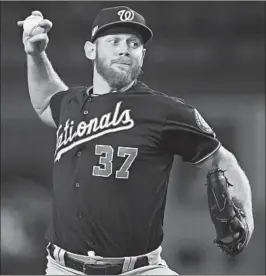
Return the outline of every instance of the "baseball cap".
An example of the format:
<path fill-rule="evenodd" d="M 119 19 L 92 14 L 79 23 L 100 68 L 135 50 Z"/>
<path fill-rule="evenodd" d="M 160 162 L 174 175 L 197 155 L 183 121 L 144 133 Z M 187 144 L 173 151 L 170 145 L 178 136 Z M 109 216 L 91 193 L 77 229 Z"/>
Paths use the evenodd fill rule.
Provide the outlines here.
<path fill-rule="evenodd" d="M 115 30 L 119 30 L 124 32 L 128 29 L 133 31 L 141 36 L 144 44 L 152 38 L 153 34 L 152 30 L 147 26 L 144 17 L 135 11 L 128 7 L 124 6 L 116 6 L 118 7 L 103 8 L 98 14 L 94 22 L 92 27 L 91 40 L 93 42 L 100 36 L 108 34 L 109 31 Z"/>

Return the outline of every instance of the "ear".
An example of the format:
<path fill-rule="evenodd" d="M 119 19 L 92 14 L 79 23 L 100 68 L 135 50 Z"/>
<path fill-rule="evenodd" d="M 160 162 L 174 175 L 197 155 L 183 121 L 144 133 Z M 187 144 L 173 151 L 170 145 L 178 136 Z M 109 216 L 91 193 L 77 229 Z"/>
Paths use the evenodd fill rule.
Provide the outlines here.
<path fill-rule="evenodd" d="M 89 59 L 93 61 L 95 60 L 96 56 L 96 45 L 89 41 L 86 41 L 85 45 L 84 46 L 85 56 Z"/>
<path fill-rule="evenodd" d="M 141 64 L 143 64 L 144 58 L 146 53 L 146 49 L 144 47 L 142 51 Z"/>

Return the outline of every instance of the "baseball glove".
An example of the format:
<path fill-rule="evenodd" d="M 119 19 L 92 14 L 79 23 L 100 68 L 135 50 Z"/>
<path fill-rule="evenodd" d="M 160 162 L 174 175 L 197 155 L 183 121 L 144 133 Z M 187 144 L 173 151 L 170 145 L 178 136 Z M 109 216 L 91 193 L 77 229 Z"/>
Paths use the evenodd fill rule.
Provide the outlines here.
<path fill-rule="evenodd" d="M 249 233 L 248 226 L 246 221 L 244 212 L 234 204 L 233 200 L 230 196 L 228 190 L 232 184 L 230 184 L 224 174 L 225 170 L 224 172 L 220 167 L 208 172 L 207 179 L 207 185 L 208 205 L 210 213 L 211 219 L 215 227 L 217 236 L 213 241 L 221 248 L 222 252 L 231 256 L 235 256 L 241 252 L 246 246 L 248 241 Z M 227 243 L 221 240 L 227 237 L 232 237 L 232 241 Z"/>

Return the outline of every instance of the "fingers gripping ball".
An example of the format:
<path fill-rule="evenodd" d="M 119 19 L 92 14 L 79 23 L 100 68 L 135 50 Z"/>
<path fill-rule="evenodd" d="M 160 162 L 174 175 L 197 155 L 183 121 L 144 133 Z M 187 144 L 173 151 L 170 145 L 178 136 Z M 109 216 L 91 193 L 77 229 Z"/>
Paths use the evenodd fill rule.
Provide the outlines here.
<path fill-rule="evenodd" d="M 25 20 L 23 25 L 23 29 L 26 35 L 32 36 L 46 32 L 44 31 L 46 30 L 42 27 L 38 25 L 41 20 L 42 22 L 43 18 L 42 16 L 31 15 Z"/>

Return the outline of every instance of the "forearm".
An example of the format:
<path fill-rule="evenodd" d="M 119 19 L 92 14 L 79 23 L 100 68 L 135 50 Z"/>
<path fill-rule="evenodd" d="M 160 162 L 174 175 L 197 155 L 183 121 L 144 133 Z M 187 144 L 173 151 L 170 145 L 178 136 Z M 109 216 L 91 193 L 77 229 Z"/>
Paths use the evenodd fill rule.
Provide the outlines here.
<path fill-rule="evenodd" d="M 39 115 L 46 109 L 49 104 L 50 99 L 53 94 L 57 92 L 67 90 L 68 88 L 63 82 L 53 68 L 51 63 L 48 58 L 45 52 L 32 56 L 33 55 L 27 55 L 27 62 L 28 84 L 29 92 L 32 104 L 35 110 Z"/>

